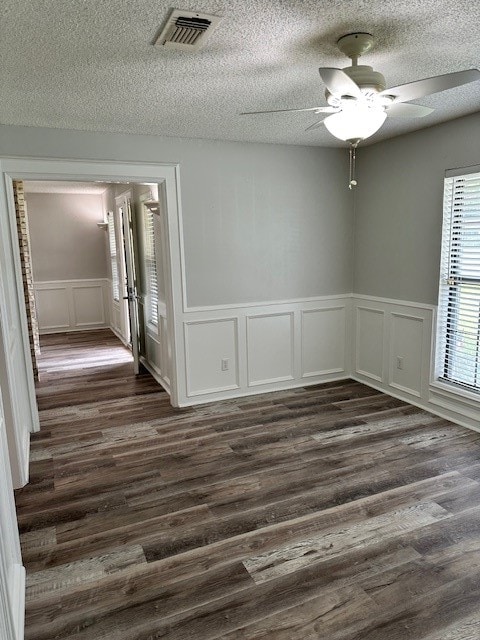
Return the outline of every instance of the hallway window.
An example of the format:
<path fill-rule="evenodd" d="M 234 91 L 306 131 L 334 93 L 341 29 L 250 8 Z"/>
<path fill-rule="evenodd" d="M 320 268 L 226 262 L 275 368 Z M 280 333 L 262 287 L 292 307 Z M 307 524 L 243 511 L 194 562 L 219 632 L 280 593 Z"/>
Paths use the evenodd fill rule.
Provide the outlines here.
<path fill-rule="evenodd" d="M 470 391 L 480 392 L 480 173 L 476 167 L 477 172 L 447 177 L 445 181 L 444 202 L 444 214 L 438 320 L 439 366 L 439 379 L 458 385 Z"/>
<path fill-rule="evenodd" d="M 119 301 L 120 293 L 118 265 L 117 249 L 115 233 L 114 214 L 110 210 L 107 215 L 110 258 L 112 281 L 113 299 L 118 302 Z"/>
<path fill-rule="evenodd" d="M 156 326 L 158 325 L 158 289 L 157 272 L 155 248 L 154 214 L 148 207 L 144 206 L 145 253 L 145 265 L 147 296 L 147 318 L 148 322 Z"/>

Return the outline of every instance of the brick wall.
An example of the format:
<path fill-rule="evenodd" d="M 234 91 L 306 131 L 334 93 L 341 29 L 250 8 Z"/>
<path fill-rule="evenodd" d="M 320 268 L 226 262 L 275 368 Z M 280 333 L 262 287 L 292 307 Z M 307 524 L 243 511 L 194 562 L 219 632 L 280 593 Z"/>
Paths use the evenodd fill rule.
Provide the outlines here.
<path fill-rule="evenodd" d="M 36 355 L 40 353 L 40 348 L 38 326 L 36 312 L 33 282 L 33 278 L 29 242 L 28 223 L 26 207 L 24 195 L 24 187 L 22 181 L 14 181 L 14 192 L 16 216 L 21 260 L 23 285 L 27 315 L 28 328 L 31 354 L 34 374 L 35 379 L 38 380 L 38 371 L 36 359 Z"/>

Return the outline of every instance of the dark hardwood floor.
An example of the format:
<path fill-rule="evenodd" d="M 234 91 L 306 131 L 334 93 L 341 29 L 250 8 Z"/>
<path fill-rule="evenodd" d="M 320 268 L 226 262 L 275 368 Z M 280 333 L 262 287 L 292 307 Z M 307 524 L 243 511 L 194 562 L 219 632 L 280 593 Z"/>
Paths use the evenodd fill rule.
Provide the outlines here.
<path fill-rule="evenodd" d="M 109 332 L 43 337 L 38 394 L 42 430 L 32 438 L 31 484 L 15 493 L 24 559 L 27 570 L 26 640 L 80 639 L 85 640 L 258 640 L 480 640 L 480 436 L 350 380 L 180 410 L 170 407 L 167 394 L 146 374 L 134 379 L 129 354 Z"/>

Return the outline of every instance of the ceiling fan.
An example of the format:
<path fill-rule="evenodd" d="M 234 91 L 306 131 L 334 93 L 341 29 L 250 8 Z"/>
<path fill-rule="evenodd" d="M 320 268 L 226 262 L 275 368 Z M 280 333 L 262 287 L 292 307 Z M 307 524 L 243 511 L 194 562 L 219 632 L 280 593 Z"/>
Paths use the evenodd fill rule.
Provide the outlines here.
<path fill-rule="evenodd" d="M 370 66 L 358 64 L 358 58 L 370 50 L 375 42 L 373 36 L 368 33 L 350 33 L 339 38 L 337 45 L 341 52 L 351 59 L 352 65 L 344 69 L 330 68 L 319 68 L 320 76 L 326 86 L 325 96 L 328 106 L 319 106 L 307 108 L 249 112 L 240 115 L 248 115 L 266 113 L 280 113 L 312 111 L 316 114 L 325 114 L 324 118 L 308 127 L 307 131 L 324 125 L 333 136 L 350 143 L 351 151 L 351 176 L 350 187 L 355 186 L 356 182 L 352 174 L 355 149 L 359 142 L 369 137 L 381 128 L 387 117 L 424 117 L 431 113 L 434 109 L 408 102 L 426 96 L 475 81 L 480 79 L 480 70 L 472 69 L 450 73 L 416 81 L 387 89 L 384 76 Z"/>

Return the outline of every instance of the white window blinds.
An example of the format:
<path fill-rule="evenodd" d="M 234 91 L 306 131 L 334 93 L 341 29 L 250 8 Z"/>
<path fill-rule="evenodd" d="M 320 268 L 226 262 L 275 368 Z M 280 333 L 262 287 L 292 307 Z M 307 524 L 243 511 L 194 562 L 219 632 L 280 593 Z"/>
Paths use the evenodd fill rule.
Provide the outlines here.
<path fill-rule="evenodd" d="M 115 301 L 119 301 L 119 296 L 120 294 L 117 251 L 114 220 L 114 215 L 112 211 L 109 211 L 107 215 L 110 256 L 111 271 L 112 277 L 112 285 L 113 297 Z"/>
<path fill-rule="evenodd" d="M 154 215 L 147 206 L 143 206 L 144 214 L 145 244 L 145 269 L 147 293 L 147 318 L 150 323 L 154 325 L 158 325 L 158 286 L 155 248 Z"/>
<path fill-rule="evenodd" d="M 439 359 L 437 372 L 439 379 L 459 385 L 470 391 L 480 392 L 480 172 L 446 178 L 444 196 L 444 221 L 443 228 L 438 328 Z"/>

